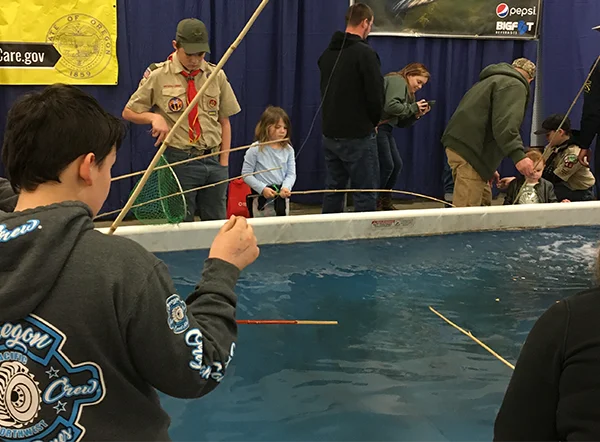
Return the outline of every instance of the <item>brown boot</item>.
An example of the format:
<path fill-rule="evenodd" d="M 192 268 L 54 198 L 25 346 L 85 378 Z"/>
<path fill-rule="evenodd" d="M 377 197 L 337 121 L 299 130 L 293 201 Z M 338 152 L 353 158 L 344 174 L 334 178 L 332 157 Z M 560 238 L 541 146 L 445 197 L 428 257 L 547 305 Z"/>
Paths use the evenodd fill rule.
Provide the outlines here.
<path fill-rule="evenodd" d="M 392 199 L 390 194 L 386 194 L 388 195 L 383 195 L 380 197 L 381 201 L 381 210 L 386 211 L 396 210 L 396 209 L 392 203 Z"/>

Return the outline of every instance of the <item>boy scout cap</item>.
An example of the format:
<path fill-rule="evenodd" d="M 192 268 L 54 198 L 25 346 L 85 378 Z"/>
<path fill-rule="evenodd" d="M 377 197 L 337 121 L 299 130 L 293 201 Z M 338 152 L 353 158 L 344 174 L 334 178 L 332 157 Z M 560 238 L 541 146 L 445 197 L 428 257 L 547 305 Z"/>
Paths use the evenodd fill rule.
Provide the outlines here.
<path fill-rule="evenodd" d="M 542 124 L 542 128 L 535 131 L 534 134 L 537 135 L 547 134 L 551 131 L 555 131 L 561 128 L 568 133 L 571 129 L 571 122 L 569 118 L 564 119 L 564 115 L 557 114 L 553 114 L 544 120 Z M 561 127 L 563 120 L 565 120 Z"/>
<path fill-rule="evenodd" d="M 208 32 L 204 23 L 198 19 L 192 18 L 182 20 L 178 23 L 176 35 L 176 42 L 181 44 L 181 46 L 187 54 L 193 54 L 205 52 L 209 53 L 210 49 L 208 43 L 209 39 Z"/>
<path fill-rule="evenodd" d="M 512 65 L 513 67 L 522 69 L 524 71 L 528 74 L 531 79 L 535 79 L 536 73 L 536 65 L 531 61 L 525 58 L 520 58 L 513 61 Z"/>

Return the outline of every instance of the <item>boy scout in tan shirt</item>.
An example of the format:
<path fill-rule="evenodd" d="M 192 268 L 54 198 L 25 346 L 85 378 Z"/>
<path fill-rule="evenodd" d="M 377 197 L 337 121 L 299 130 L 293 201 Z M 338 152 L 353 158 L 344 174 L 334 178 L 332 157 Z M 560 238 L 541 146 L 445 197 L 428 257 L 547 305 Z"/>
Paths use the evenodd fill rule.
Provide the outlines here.
<path fill-rule="evenodd" d="M 581 149 L 572 141 L 571 125 L 570 118 L 566 119 L 562 127 L 558 129 L 565 115 L 553 114 L 542 123 L 542 128 L 536 131 L 536 135 L 546 134 L 548 141 L 552 140 L 552 145 L 548 145 L 543 153 L 546 160 L 546 166 L 543 176 L 554 184 L 556 196 L 560 200 L 567 199 L 571 201 L 584 201 L 593 200 L 593 187 L 595 183 L 595 177 L 589 168 L 582 165 L 578 160 Z"/>
<path fill-rule="evenodd" d="M 572 140 L 571 125 L 570 118 L 566 119 L 563 125 L 558 129 L 565 116 L 554 114 L 547 118 L 542 124 L 542 128 L 534 132 L 537 136 L 544 134 L 550 143 L 551 139 L 553 144 L 546 146 L 543 154 L 546 165 L 542 177 L 553 184 L 556 196 L 559 201 L 567 200 L 572 201 L 585 201 L 594 200 L 593 187 L 595 183 L 595 178 L 590 169 L 579 162 L 578 157 L 581 150 Z M 500 180 L 499 189 L 504 190 L 515 177 L 510 177 Z"/>
<path fill-rule="evenodd" d="M 125 119 L 137 124 L 151 124 L 153 137 L 158 137 L 155 146 L 159 146 L 196 94 L 216 67 L 204 60 L 205 53 L 209 52 L 208 33 L 204 24 L 198 19 L 185 19 L 178 23 L 176 38 L 173 42 L 174 52 L 165 62 L 150 64 L 136 91 L 131 97 L 122 114 Z M 200 99 L 197 107 L 190 112 L 187 119 L 174 133 L 164 155 L 169 163 L 218 151 L 219 155 L 173 167 L 184 191 L 228 179 L 228 160 L 231 143 L 231 129 L 229 117 L 240 112 L 240 107 L 224 72 L 220 71 Z M 226 183 L 199 191 L 186 193 L 187 213 L 185 221 L 193 221 L 197 210 L 201 220 L 225 219 L 226 215 Z"/>

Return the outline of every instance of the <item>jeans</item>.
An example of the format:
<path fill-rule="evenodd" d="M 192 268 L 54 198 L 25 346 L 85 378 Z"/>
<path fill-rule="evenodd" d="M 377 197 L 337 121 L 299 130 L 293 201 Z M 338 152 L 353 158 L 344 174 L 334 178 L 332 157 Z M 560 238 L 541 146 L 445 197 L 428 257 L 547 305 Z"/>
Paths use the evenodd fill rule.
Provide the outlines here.
<path fill-rule="evenodd" d="M 338 139 L 323 137 L 323 143 L 327 173 L 326 182 L 326 189 L 347 189 L 350 180 L 350 187 L 356 189 L 376 189 L 379 184 L 379 169 L 376 136 L 374 132 L 365 138 L 355 139 Z M 353 194 L 355 212 L 376 211 L 377 192 L 358 192 Z M 345 193 L 328 193 L 324 195 L 322 213 L 338 213 L 344 210 Z"/>
<path fill-rule="evenodd" d="M 380 174 L 380 185 L 382 189 L 390 190 L 394 188 L 398 177 L 403 167 L 403 163 L 398 150 L 392 133 L 393 127 L 388 124 L 379 125 L 377 136 L 377 144 Z"/>
<path fill-rule="evenodd" d="M 454 190 L 454 186 L 453 173 L 451 168 L 448 162 L 448 158 L 444 149 L 444 166 L 442 174 L 443 186 L 444 190 L 444 194 L 453 194 Z"/>
<path fill-rule="evenodd" d="M 226 198 L 227 182 L 219 185 L 196 191 L 185 193 L 187 212 L 184 222 L 192 222 L 197 211 L 202 221 L 226 219 Z M 228 167 L 219 164 L 218 155 L 207 158 L 190 162 L 173 167 L 183 191 L 215 183 L 229 178 Z M 201 154 L 196 150 L 186 151 L 180 149 L 168 147 L 164 154 L 167 161 L 172 163 L 184 160 Z"/>
<path fill-rule="evenodd" d="M 565 199 L 575 202 L 582 201 L 594 201 L 593 187 L 583 190 L 572 190 L 567 187 L 563 182 L 559 182 L 554 185 L 555 194 L 559 202 Z"/>

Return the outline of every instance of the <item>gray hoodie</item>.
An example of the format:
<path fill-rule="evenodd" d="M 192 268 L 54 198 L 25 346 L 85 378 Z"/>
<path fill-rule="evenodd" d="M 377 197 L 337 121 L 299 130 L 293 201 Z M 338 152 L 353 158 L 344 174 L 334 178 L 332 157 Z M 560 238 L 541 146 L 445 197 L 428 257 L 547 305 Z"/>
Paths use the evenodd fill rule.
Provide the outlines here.
<path fill-rule="evenodd" d="M 108 236 L 94 230 L 89 208 L 80 202 L 66 202 L 20 212 L 0 214 L 0 440 L 145 440 L 167 440 L 170 419 L 162 409 L 155 389 L 179 398 L 197 398 L 212 391 L 222 378 L 233 354 L 237 332 L 235 317 L 236 295 L 233 291 L 240 271 L 234 266 L 221 260 L 207 259 L 199 285 L 185 302 L 178 296 L 165 265 L 135 242 L 118 236 Z"/>

